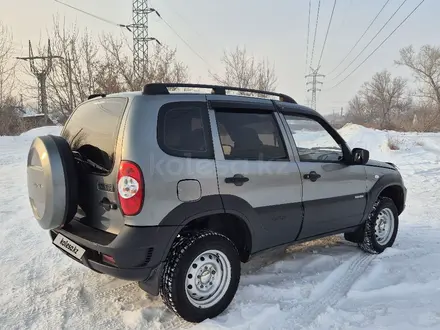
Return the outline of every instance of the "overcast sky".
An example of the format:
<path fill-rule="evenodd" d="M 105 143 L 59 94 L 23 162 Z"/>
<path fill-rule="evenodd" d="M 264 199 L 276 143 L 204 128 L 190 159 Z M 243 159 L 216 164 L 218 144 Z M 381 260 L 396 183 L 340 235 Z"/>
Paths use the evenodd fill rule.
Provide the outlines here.
<path fill-rule="evenodd" d="M 207 73 L 208 69 L 221 75 L 222 69 L 220 60 L 223 50 L 245 45 L 250 53 L 261 60 L 267 58 L 274 63 L 278 78 L 277 91 L 291 95 L 300 103 L 306 103 L 305 82 L 308 0 L 225 0 L 221 1 L 205 0 L 151 0 L 150 3 L 205 61 L 196 56 L 159 18 L 151 16 L 149 32 L 151 36 L 158 38 L 161 42 L 177 48 L 179 59 L 188 65 L 192 78 L 200 82 L 212 82 Z M 363 66 L 336 88 L 329 89 L 353 70 L 403 19 L 421 0 L 408 0 L 388 25 L 369 47 L 345 73 L 334 79 L 370 40 L 404 0 L 391 0 L 376 22 L 348 59 L 336 71 L 328 75 L 345 56 L 383 5 L 386 0 L 338 0 L 321 65 L 321 73 L 327 75 L 323 80 L 322 92 L 318 94 L 318 110 L 324 113 L 340 110 L 356 92 L 362 83 L 370 78 L 377 71 L 388 69 L 394 74 L 411 77 L 406 69 L 396 67 L 393 61 L 399 57 L 399 49 L 412 44 L 417 48 L 424 44 L 440 44 L 439 22 L 440 16 L 440 0 L 426 0 L 410 18 Z M 51 28 L 53 15 L 64 17 L 68 23 L 76 23 L 80 29 L 87 28 L 97 35 L 103 31 L 121 34 L 121 29 L 73 10 L 52 0 L 0 0 L 0 20 L 12 29 L 18 54 L 26 56 L 28 39 L 35 43 L 46 38 L 46 31 Z M 132 0 L 64 0 L 69 4 L 119 23 L 131 23 Z M 318 26 L 313 65 L 318 62 L 334 0 L 321 0 L 320 18 Z M 318 0 L 312 0 L 310 47 L 311 52 Z"/>

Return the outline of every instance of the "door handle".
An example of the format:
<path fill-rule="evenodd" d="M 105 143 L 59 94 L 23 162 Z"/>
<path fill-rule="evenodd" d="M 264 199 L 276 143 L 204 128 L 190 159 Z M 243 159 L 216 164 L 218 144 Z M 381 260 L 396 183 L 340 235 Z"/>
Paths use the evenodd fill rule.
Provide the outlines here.
<path fill-rule="evenodd" d="M 226 177 L 225 179 L 225 183 L 232 183 L 236 185 L 237 186 L 242 186 L 244 183 L 249 181 L 249 178 L 242 176 L 244 175 L 238 174 L 236 174 L 232 177 Z"/>
<path fill-rule="evenodd" d="M 311 173 L 305 174 L 304 174 L 303 178 L 306 179 L 307 179 L 313 182 L 317 181 L 317 179 L 322 178 L 320 177 L 322 176 L 314 171 L 309 172 Z"/>

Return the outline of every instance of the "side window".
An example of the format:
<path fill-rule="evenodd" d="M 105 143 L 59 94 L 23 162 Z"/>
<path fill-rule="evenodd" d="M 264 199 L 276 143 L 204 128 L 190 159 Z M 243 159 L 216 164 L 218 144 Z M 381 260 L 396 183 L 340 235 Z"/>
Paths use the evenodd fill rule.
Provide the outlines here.
<path fill-rule="evenodd" d="M 256 113 L 244 112 L 216 111 L 216 117 L 220 139 L 224 154 L 226 160 L 263 160 L 267 161 L 274 160 L 288 160 L 288 156 L 277 124 L 272 113 Z"/>
<path fill-rule="evenodd" d="M 207 134 L 204 119 L 207 114 L 206 105 L 204 106 L 200 103 L 171 103 L 162 107 L 159 113 L 158 124 L 158 142 L 163 151 L 173 156 L 192 158 L 213 158 L 212 153 L 212 149 L 206 138 Z"/>
<path fill-rule="evenodd" d="M 341 147 L 321 124 L 317 121 L 308 117 L 289 115 L 284 115 L 285 118 L 288 124 L 294 139 L 299 155 L 300 161 L 307 162 L 338 162 L 342 160 L 343 156 L 343 152 Z"/>

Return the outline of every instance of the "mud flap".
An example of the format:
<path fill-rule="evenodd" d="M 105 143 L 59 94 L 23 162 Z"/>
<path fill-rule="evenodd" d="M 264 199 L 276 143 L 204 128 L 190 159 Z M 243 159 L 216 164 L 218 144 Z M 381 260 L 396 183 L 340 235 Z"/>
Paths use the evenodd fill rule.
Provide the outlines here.
<path fill-rule="evenodd" d="M 158 296 L 159 294 L 159 287 L 160 287 L 159 283 L 163 269 L 164 263 L 160 263 L 157 267 L 152 270 L 149 277 L 146 280 L 138 282 L 140 288 L 149 294 L 153 296 Z"/>

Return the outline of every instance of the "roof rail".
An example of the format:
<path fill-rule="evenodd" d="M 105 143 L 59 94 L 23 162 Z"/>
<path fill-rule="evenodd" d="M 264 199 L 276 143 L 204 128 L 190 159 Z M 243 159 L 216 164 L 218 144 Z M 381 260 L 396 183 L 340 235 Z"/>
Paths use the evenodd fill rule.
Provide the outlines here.
<path fill-rule="evenodd" d="M 106 94 L 100 93 L 96 93 L 98 94 L 92 94 L 88 96 L 88 100 L 90 100 L 94 98 L 101 97 L 106 97 Z"/>
<path fill-rule="evenodd" d="M 287 95 L 279 93 L 265 91 L 253 89 L 225 86 L 205 84 L 176 83 L 153 83 L 149 84 L 146 84 L 143 89 L 143 95 L 164 95 L 169 94 L 168 88 L 201 88 L 212 89 L 211 94 L 222 95 L 226 95 L 226 90 L 235 91 L 248 92 L 252 93 L 270 95 L 279 97 L 280 101 L 291 103 L 297 103 L 294 99 Z"/>

